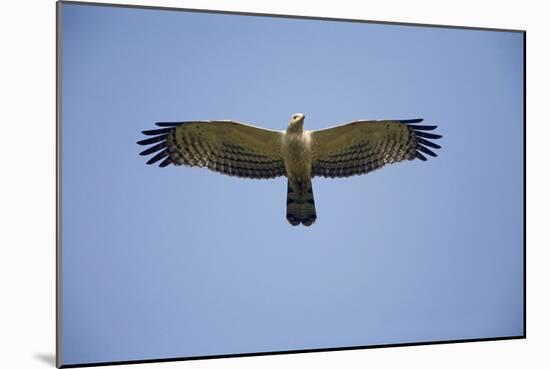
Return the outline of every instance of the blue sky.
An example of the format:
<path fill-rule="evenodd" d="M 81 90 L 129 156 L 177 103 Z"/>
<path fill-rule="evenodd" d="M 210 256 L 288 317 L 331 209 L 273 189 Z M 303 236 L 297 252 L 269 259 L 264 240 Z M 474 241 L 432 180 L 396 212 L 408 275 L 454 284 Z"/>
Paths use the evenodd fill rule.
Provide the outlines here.
<path fill-rule="evenodd" d="M 522 225 L 523 203 L 523 36 L 513 33 L 146 10 L 64 4 L 63 8 L 62 135 L 63 265 L 62 362 L 66 364 L 474 338 L 523 335 Z M 318 129 L 358 119 L 404 119 L 422 117 L 444 135 L 438 158 L 394 164 L 364 176 L 341 179 L 316 178 L 313 182 L 318 218 L 313 227 L 291 227 L 285 219 L 286 179 L 250 180 L 228 177 L 202 169 L 170 166 L 163 169 L 146 165 L 137 144 L 141 130 L 153 128 L 154 122 L 202 119 L 232 119 L 282 131 L 293 112 L 306 113 L 305 129 Z"/>

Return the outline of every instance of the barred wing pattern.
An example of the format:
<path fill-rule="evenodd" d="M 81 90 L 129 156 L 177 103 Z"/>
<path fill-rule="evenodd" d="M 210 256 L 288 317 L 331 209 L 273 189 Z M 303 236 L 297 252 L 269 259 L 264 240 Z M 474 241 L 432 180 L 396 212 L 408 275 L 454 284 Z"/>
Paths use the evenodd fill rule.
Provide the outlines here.
<path fill-rule="evenodd" d="M 189 122 L 160 122 L 155 124 L 163 128 L 145 131 L 141 133 L 153 137 L 139 141 L 139 145 L 153 145 L 139 154 L 144 155 L 155 154 L 146 164 L 153 164 L 163 159 L 159 166 L 164 167 L 171 164 L 201 167 L 206 167 L 213 171 L 232 176 L 263 179 L 286 175 L 286 169 L 280 152 L 281 148 L 282 132 L 263 129 L 233 121 L 191 121 Z"/>
<path fill-rule="evenodd" d="M 443 136 L 426 132 L 433 130 L 438 126 L 416 125 L 424 119 L 412 119 L 409 120 L 355 121 L 350 123 L 330 128 L 311 132 L 312 158 L 312 176 L 319 176 L 333 178 L 365 174 L 388 164 L 406 160 L 420 159 L 426 161 L 424 154 L 432 156 L 437 156 L 429 147 L 436 149 L 442 148 L 428 139 L 440 139 Z"/>

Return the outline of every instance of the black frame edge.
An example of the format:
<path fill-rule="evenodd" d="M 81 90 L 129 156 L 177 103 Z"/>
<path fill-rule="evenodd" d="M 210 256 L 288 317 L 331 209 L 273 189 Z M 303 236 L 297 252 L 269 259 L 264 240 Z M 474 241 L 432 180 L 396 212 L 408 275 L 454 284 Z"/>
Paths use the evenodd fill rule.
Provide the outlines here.
<path fill-rule="evenodd" d="M 527 83 L 526 85 L 527 77 L 527 59 L 526 50 L 527 46 L 526 41 L 526 30 L 523 33 L 523 335 L 525 339 L 527 336 L 527 307 L 526 303 L 527 299 L 527 252 L 527 198 L 526 194 L 527 190 L 527 137 L 527 106 L 526 93 Z"/>
<path fill-rule="evenodd" d="M 56 243 L 56 249 L 55 253 L 56 263 L 56 282 L 55 291 L 56 307 L 55 312 L 56 316 L 55 353 L 55 359 L 56 367 L 61 367 L 62 363 L 62 340 L 61 333 L 62 309 L 61 298 L 62 294 L 61 277 L 61 251 L 62 253 L 61 244 L 61 175 L 61 115 L 62 111 L 61 106 L 61 84 L 62 62 L 62 42 L 61 38 L 62 32 L 62 2 L 58 1 L 55 5 L 56 29 L 56 46 L 55 57 L 56 61 L 55 74 L 55 82 L 56 105 L 55 111 L 56 143 L 55 147 L 56 157 L 56 197 L 55 201 L 56 205 L 56 229 L 55 233 Z"/>

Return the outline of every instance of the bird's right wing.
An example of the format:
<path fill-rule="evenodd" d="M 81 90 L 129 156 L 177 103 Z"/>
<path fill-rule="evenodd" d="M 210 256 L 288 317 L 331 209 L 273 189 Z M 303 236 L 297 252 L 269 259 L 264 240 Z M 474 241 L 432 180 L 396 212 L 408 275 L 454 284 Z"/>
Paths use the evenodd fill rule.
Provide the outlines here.
<path fill-rule="evenodd" d="M 145 131 L 141 133 L 153 137 L 139 141 L 139 145 L 153 145 L 140 154 L 145 155 L 156 153 L 147 163 L 152 164 L 163 159 L 159 166 L 164 167 L 170 164 L 203 167 L 228 175 L 249 178 L 271 178 L 286 175 L 286 170 L 281 154 L 282 132 L 264 129 L 232 121 L 192 121 L 188 122 L 158 122 L 159 129 Z"/>
<path fill-rule="evenodd" d="M 346 177 L 360 174 L 364 174 L 388 164 L 417 158 L 425 161 L 426 157 L 422 153 L 432 156 L 438 156 L 432 151 L 427 146 L 439 150 L 440 146 L 428 140 L 441 138 L 443 136 L 426 132 L 433 130 L 436 126 L 415 125 L 423 120 L 421 119 L 403 120 L 357 121 L 326 129 L 311 132 L 312 162 L 312 176 L 335 177 Z"/>

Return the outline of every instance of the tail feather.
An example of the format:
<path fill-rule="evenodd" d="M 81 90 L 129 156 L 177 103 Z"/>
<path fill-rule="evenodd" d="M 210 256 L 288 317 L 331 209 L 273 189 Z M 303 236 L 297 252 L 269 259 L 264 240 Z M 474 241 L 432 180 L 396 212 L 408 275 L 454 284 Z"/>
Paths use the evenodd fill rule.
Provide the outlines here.
<path fill-rule="evenodd" d="M 300 198 L 288 181 L 287 202 L 287 212 L 286 216 L 289 223 L 294 226 L 301 224 L 305 226 L 310 226 L 315 222 L 317 217 L 311 181 L 309 184 L 309 190 Z"/>

